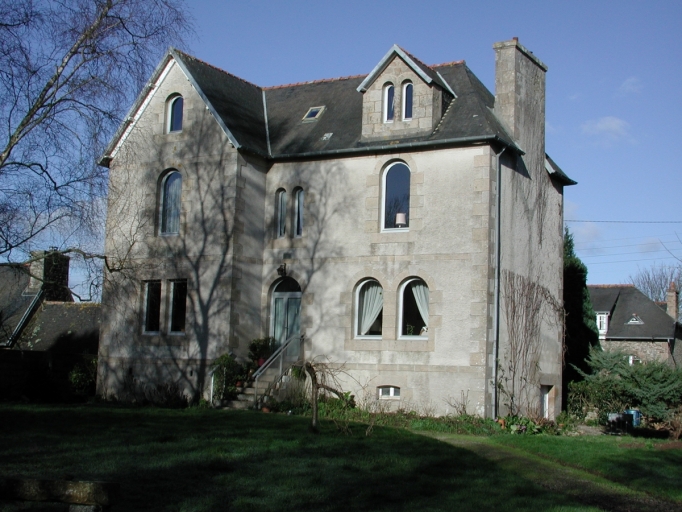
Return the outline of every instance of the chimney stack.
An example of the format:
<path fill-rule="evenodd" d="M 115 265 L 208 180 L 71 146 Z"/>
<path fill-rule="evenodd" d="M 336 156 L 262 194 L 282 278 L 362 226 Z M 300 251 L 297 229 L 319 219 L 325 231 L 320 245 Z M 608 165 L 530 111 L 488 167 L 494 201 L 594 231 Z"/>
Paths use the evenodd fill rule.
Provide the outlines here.
<path fill-rule="evenodd" d="M 667 292 L 666 301 L 666 310 L 669 315 L 676 321 L 678 320 L 678 294 L 675 283 L 671 281 L 669 288 Z"/>
<path fill-rule="evenodd" d="M 73 298 L 68 287 L 69 271 L 69 257 L 59 252 L 55 248 L 51 248 L 47 251 L 31 251 L 30 275 L 29 284 L 26 292 L 30 294 L 36 294 L 42 288 L 45 294 L 45 300 L 50 301 L 73 302 Z"/>
<path fill-rule="evenodd" d="M 511 40 L 493 44 L 496 55 L 495 101 L 494 112 L 506 126 L 510 134 L 525 153 L 523 160 L 527 171 L 533 178 L 544 171 L 545 161 L 545 73 L 549 68 L 520 43 L 516 37 Z"/>

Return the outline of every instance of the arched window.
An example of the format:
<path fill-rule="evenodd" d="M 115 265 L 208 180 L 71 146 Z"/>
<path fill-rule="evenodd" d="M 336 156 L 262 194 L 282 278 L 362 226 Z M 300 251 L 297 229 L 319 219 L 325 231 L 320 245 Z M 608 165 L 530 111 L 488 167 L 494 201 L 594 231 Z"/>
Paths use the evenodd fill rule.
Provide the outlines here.
<path fill-rule="evenodd" d="M 276 194 L 275 209 L 276 237 L 279 238 L 284 237 L 286 233 L 286 221 L 287 199 L 287 192 L 283 189 L 279 189 Z"/>
<path fill-rule="evenodd" d="M 429 291 L 428 287 L 424 281 L 418 278 L 410 278 L 400 287 L 399 306 L 399 315 L 400 337 L 424 337 L 428 336 L 429 311 Z"/>
<path fill-rule="evenodd" d="M 403 120 L 411 120 L 413 116 L 413 84 L 409 82 L 405 82 L 403 85 L 402 98 L 402 106 Z"/>
<path fill-rule="evenodd" d="M 183 97 L 178 95 L 173 97 L 168 101 L 167 108 L 167 120 L 168 124 L 167 129 L 168 133 L 181 131 L 183 122 L 183 106 L 184 102 Z"/>
<path fill-rule="evenodd" d="M 355 302 L 356 310 L 355 319 L 356 317 L 355 335 L 358 337 L 381 337 L 382 333 L 383 307 L 383 290 L 380 284 L 376 280 L 368 279 L 360 284 L 357 288 Z"/>
<path fill-rule="evenodd" d="M 304 199 L 304 192 L 302 188 L 297 188 L 294 192 L 295 203 L 294 222 L 294 237 L 301 237 L 303 232 Z"/>
<path fill-rule="evenodd" d="M 409 225 L 410 181 L 410 169 L 404 162 L 397 162 L 390 165 L 385 171 L 383 175 L 382 186 L 383 192 L 382 215 L 382 229 L 386 230 L 401 229 L 407 229 Z"/>
<path fill-rule="evenodd" d="M 182 178 L 180 173 L 174 170 L 166 174 L 162 181 L 161 190 L 160 233 L 163 235 L 179 234 L 181 207 L 181 200 Z"/>
<path fill-rule="evenodd" d="M 393 122 L 394 118 L 394 110 L 395 89 L 393 85 L 389 83 L 384 86 L 383 95 L 383 112 L 384 122 Z"/>

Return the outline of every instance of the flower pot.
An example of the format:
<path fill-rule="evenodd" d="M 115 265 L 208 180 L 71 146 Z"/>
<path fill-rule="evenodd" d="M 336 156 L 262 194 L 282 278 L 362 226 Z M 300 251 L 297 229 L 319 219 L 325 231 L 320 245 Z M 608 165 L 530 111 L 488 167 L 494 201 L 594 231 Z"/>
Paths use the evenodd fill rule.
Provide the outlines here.
<path fill-rule="evenodd" d="M 265 406 L 263 406 L 261 410 L 264 413 L 270 413 L 271 411 L 269 407 Z"/>
<path fill-rule="evenodd" d="M 262 364 L 264 364 L 266 360 L 263 358 L 259 358 L 257 362 L 259 368 L 260 367 L 264 365 Z"/>

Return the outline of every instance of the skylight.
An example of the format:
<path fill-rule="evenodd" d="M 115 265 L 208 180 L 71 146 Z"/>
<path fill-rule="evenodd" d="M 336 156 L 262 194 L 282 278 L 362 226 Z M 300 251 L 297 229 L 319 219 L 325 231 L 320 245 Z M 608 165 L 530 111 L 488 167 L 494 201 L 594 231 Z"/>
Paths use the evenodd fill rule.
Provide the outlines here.
<path fill-rule="evenodd" d="M 314 121 L 320 118 L 326 106 L 316 106 L 309 109 L 305 115 L 302 120 L 305 122 Z"/>

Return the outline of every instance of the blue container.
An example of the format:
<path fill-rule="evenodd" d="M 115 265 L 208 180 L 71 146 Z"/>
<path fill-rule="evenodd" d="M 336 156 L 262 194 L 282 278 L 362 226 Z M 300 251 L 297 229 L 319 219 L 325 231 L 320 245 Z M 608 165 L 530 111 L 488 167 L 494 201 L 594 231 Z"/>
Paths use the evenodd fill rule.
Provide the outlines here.
<path fill-rule="evenodd" d="M 632 415 L 633 420 L 632 425 L 634 427 L 639 427 L 641 423 L 641 416 L 642 416 L 640 411 L 632 409 L 631 409 L 623 411 L 625 414 L 629 414 Z"/>

